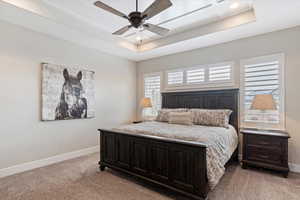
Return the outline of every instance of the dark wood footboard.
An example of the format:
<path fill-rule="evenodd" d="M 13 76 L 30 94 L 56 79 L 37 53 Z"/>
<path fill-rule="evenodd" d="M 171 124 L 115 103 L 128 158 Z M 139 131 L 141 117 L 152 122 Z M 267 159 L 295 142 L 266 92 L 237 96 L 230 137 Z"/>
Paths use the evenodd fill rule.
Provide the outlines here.
<path fill-rule="evenodd" d="M 101 138 L 100 149 L 101 147 L 100 169 L 103 170 L 107 167 L 122 171 L 135 176 L 171 189 L 194 199 L 206 199 L 209 189 L 207 175 L 206 146 L 205 144 L 184 141 L 152 136 L 140 135 L 135 135 L 100 129 Z M 239 102 L 239 89 L 228 89 L 226 90 L 200 91 L 188 92 L 180 92 L 162 93 L 162 108 L 192 108 L 215 109 L 230 109 L 232 112 L 229 122 L 238 132 L 239 128 L 239 112 L 238 108 Z M 237 160 L 238 155 L 237 151 L 232 155 L 232 160 Z"/>
<path fill-rule="evenodd" d="M 206 145 L 201 143 L 189 142 L 152 136 L 140 135 L 135 135 L 106 130 L 99 129 L 101 137 L 100 138 L 100 169 L 104 170 L 106 166 L 116 170 L 122 171 L 135 176 L 170 189 L 192 198 L 201 200 L 206 199 L 209 190 L 207 178 L 206 149 Z"/>

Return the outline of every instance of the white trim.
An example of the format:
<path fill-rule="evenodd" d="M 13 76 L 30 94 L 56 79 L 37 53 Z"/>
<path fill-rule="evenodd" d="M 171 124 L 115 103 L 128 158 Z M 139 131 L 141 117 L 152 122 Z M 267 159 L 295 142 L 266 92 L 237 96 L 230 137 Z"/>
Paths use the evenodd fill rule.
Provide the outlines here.
<path fill-rule="evenodd" d="M 223 82 L 225 83 L 220 84 L 222 83 L 217 84 L 215 83 L 203 83 L 186 85 L 178 87 L 168 87 L 163 90 L 163 91 L 167 92 L 182 91 L 192 91 L 207 90 L 228 89 L 235 88 L 239 88 L 233 83 L 227 83 Z"/>
<path fill-rule="evenodd" d="M 167 89 L 162 91 L 162 93 L 170 93 L 178 91 L 181 92 L 186 92 L 201 91 L 205 91 L 209 90 L 210 91 L 226 89 L 239 89 L 239 87 L 232 85 L 234 86 L 227 85 L 229 86 L 225 85 L 222 87 L 218 86 L 214 87 L 210 87 L 209 89 L 204 87 L 198 88 L 181 88 Z"/>
<path fill-rule="evenodd" d="M 291 172 L 300 173 L 300 164 L 289 163 L 290 170 Z"/>
<path fill-rule="evenodd" d="M 143 77 L 159 76 L 157 75 L 161 76 L 162 74 L 162 72 L 151 72 L 149 73 L 143 73 Z"/>
<path fill-rule="evenodd" d="M 42 167 L 56 163 L 75 158 L 93 153 L 99 152 L 101 147 L 97 146 L 87 148 L 76 151 L 66 153 L 58 155 L 43 159 L 25 163 L 13 166 L 6 168 L 0 169 L 0 178 L 16 174 L 30 170 Z"/>

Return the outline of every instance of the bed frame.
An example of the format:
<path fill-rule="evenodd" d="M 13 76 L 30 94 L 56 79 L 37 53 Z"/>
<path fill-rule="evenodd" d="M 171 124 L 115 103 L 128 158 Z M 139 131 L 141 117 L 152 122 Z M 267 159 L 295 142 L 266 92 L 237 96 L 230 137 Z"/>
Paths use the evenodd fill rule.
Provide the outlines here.
<path fill-rule="evenodd" d="M 147 135 L 135 135 L 109 130 L 99 129 L 100 133 L 100 170 L 103 171 L 107 167 L 123 172 L 170 189 L 191 198 L 201 200 L 206 199 L 209 189 L 207 175 L 206 150 L 206 146 L 204 143 L 192 142 Z M 233 112 L 230 119 L 230 124 L 234 126 L 238 132 L 239 128 L 239 113 L 238 109 L 239 93 L 238 89 L 232 89 L 228 90 L 201 91 L 191 92 L 182 92 L 162 93 L 162 108 L 195 108 L 218 109 L 231 109 Z M 237 149 L 232 158 L 237 160 Z"/>

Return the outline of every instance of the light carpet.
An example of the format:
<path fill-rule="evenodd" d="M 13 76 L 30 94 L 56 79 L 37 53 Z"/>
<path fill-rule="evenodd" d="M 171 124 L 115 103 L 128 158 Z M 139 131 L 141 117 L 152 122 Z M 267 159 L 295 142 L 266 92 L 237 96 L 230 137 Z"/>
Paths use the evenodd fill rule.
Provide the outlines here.
<path fill-rule="evenodd" d="M 151 186 L 124 174 L 108 169 L 103 172 L 99 172 L 98 167 L 99 154 L 97 153 L 91 155 L 78 158 L 15 175 L 0 179 L 0 199 L 3 200 L 155 200 L 178 200 L 189 199 L 159 187 Z M 279 174 L 265 170 L 253 169 L 243 170 L 238 164 L 233 164 L 228 167 L 225 175 L 215 189 L 209 193 L 209 200 L 300 200 L 300 174 L 290 173 L 289 178 L 285 179 Z"/>

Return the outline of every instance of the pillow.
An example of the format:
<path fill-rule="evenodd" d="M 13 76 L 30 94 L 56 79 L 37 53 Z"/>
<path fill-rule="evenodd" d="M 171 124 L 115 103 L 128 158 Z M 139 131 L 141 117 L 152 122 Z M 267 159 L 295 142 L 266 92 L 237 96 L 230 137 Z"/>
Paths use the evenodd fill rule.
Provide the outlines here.
<path fill-rule="evenodd" d="M 193 113 L 193 123 L 197 125 L 215 126 L 220 127 L 229 128 L 229 122 L 230 116 L 232 112 L 231 110 L 220 110 L 200 109 L 192 109 L 189 111 Z"/>
<path fill-rule="evenodd" d="M 177 109 L 162 109 L 158 111 L 158 115 L 156 119 L 156 121 L 163 122 L 168 122 L 169 120 L 169 113 L 172 112 L 185 112 L 188 110 L 183 108 L 179 108 Z"/>
<path fill-rule="evenodd" d="M 193 116 L 191 112 L 170 112 L 169 115 L 169 119 L 168 123 L 173 124 L 189 125 L 193 125 Z"/>

